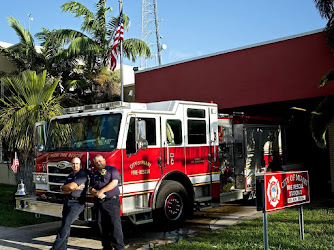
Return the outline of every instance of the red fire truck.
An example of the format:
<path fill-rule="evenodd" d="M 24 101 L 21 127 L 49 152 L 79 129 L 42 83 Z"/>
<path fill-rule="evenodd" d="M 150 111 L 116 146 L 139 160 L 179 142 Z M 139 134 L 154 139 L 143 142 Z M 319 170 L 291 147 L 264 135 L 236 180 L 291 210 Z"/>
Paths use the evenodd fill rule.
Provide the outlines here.
<path fill-rule="evenodd" d="M 262 169 L 261 145 L 263 136 L 273 132 L 279 145 L 280 126 L 259 126 L 242 124 L 241 120 L 237 123 L 233 116 L 219 117 L 216 104 L 184 101 L 164 101 L 152 103 L 133 103 L 115 102 L 68 108 L 65 115 L 53 117 L 49 124 L 38 122 L 35 127 L 35 134 L 37 153 L 35 170 L 33 177 L 36 188 L 36 197 L 17 197 L 16 209 L 38 214 L 43 214 L 61 217 L 63 195 L 59 189 L 68 174 L 72 171 L 70 162 L 73 157 L 79 157 L 86 171 L 92 173 L 94 169 L 93 158 L 98 154 L 103 155 L 109 165 L 115 166 L 122 176 L 119 185 L 121 193 L 121 216 L 129 218 L 135 225 L 155 221 L 170 223 L 182 222 L 187 215 L 191 215 L 194 209 L 209 206 L 213 201 L 224 202 L 242 198 L 253 193 L 255 185 L 255 174 Z M 87 221 L 93 219 L 92 206 L 92 196 L 87 194 L 86 207 L 81 217 Z"/>

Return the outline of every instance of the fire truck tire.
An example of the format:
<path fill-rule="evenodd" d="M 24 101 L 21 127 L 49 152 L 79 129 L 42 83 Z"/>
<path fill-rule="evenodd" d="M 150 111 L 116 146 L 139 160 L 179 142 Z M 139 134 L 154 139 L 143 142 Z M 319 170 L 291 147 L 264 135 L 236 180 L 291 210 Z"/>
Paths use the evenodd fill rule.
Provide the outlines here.
<path fill-rule="evenodd" d="M 157 224 L 168 226 L 178 226 L 182 225 L 185 219 L 185 216 L 189 208 L 189 198 L 187 194 L 186 190 L 183 185 L 175 181 L 167 180 L 162 182 L 158 194 L 156 202 L 156 207 L 153 214 L 154 222 Z"/>

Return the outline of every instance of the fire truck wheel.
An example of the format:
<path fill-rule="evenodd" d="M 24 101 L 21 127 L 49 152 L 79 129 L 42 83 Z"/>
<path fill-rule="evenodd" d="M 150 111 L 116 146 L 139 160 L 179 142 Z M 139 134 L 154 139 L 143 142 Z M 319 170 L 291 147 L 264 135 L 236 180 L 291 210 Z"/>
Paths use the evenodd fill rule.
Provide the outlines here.
<path fill-rule="evenodd" d="M 156 203 L 156 207 L 154 211 L 154 222 L 159 223 L 164 223 L 163 225 L 169 226 L 173 225 L 174 226 L 178 226 L 183 223 L 185 218 L 185 214 L 189 207 L 189 199 L 186 190 L 183 185 L 175 181 L 167 180 L 162 182 L 158 195 Z"/>

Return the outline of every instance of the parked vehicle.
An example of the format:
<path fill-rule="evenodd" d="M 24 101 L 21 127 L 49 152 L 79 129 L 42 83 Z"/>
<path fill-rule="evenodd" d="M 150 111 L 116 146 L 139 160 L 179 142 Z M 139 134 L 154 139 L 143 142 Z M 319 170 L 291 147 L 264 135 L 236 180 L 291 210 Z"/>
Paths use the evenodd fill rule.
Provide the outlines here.
<path fill-rule="evenodd" d="M 48 125 L 44 122 L 37 123 L 35 127 L 36 151 L 36 168 L 33 174 L 37 197 L 17 197 L 16 209 L 38 214 L 44 214 L 61 217 L 63 195 L 60 191 L 60 187 L 71 170 L 70 160 L 74 157 L 79 157 L 86 171 L 90 173 L 95 169 L 93 158 L 98 154 L 102 155 L 109 165 L 116 166 L 121 176 L 119 186 L 121 193 L 121 216 L 129 218 L 135 225 L 154 221 L 166 223 L 182 223 L 186 216 L 193 214 L 194 208 L 200 209 L 209 206 L 213 202 L 223 202 L 253 196 L 255 185 L 255 174 L 264 169 L 262 150 L 265 138 L 272 132 L 276 138 L 276 144 L 281 145 L 280 126 L 246 124 L 245 116 L 239 116 L 238 123 L 234 116 L 219 117 L 217 104 L 182 101 L 164 101 L 152 103 L 131 103 L 117 102 L 82 106 L 67 109 L 67 114 L 61 116 L 53 117 Z M 92 205 L 93 197 L 87 193 L 87 201 L 82 219 L 93 220 Z"/>

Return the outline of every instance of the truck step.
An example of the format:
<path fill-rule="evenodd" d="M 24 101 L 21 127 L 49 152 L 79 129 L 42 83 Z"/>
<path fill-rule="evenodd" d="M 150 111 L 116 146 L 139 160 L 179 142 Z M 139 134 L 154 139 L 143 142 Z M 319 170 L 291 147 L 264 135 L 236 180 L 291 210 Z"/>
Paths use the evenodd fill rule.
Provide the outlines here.
<path fill-rule="evenodd" d="M 153 221 L 153 219 L 144 219 L 140 220 L 136 220 L 135 224 L 138 225 L 149 223 L 152 223 Z"/>
<path fill-rule="evenodd" d="M 210 196 L 205 196 L 201 197 L 195 198 L 195 202 L 200 202 L 198 203 L 203 202 L 204 202 L 212 200 L 212 197 Z"/>
<path fill-rule="evenodd" d="M 197 210 L 198 208 L 198 211 L 202 211 L 213 208 L 211 205 L 212 204 L 206 204 L 198 206 Z"/>
<path fill-rule="evenodd" d="M 127 210 L 123 210 L 123 214 L 124 216 L 128 216 L 138 214 L 147 213 L 152 211 L 152 209 L 150 208 L 137 208 L 135 209 Z"/>
<path fill-rule="evenodd" d="M 239 200 L 243 199 L 243 196 L 245 191 L 242 189 L 234 189 L 236 190 L 231 190 L 227 192 L 221 193 L 220 196 L 220 203 L 229 202 L 237 200 Z"/>

